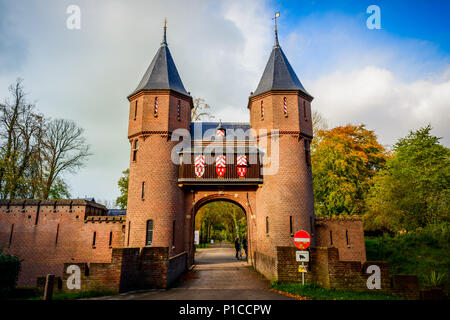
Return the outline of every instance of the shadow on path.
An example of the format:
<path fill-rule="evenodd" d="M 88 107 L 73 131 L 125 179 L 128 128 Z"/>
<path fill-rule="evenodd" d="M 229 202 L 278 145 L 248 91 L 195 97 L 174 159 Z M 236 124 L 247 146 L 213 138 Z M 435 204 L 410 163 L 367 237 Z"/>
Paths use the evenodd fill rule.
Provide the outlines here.
<path fill-rule="evenodd" d="M 192 270 L 181 276 L 177 283 L 171 288 L 166 290 L 154 290 L 145 292 L 120 294 L 116 296 L 100 297 L 96 299 L 112 300 L 118 299 L 135 300 L 243 300 L 284 300 L 289 298 L 269 290 L 269 281 L 264 277 L 258 273 L 245 261 L 239 261 L 235 259 L 235 249 L 228 244 L 222 246 L 216 245 L 209 248 L 201 249 L 197 249 L 195 260 L 196 264 Z"/>

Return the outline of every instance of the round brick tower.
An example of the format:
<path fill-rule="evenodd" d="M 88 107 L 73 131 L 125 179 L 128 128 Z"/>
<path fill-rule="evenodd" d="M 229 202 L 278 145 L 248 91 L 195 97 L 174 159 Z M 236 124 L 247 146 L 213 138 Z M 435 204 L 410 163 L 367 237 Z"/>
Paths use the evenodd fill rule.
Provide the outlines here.
<path fill-rule="evenodd" d="M 177 167 L 171 160 L 172 149 L 179 142 L 170 140 L 172 132 L 179 128 L 189 129 L 192 98 L 184 87 L 167 45 L 166 36 L 166 26 L 164 26 L 164 38 L 159 49 L 135 91 L 128 98 L 130 105 L 128 136 L 131 148 L 126 230 L 124 242 L 125 247 L 141 247 L 148 246 L 169 247 L 171 256 L 183 251 L 184 213 L 184 203 L 182 190 L 178 186 L 177 180 L 178 176 Z"/>
<path fill-rule="evenodd" d="M 264 183 L 256 192 L 258 241 L 258 250 L 270 256 L 274 256 L 276 246 L 293 246 L 293 234 L 299 230 L 307 230 L 314 237 L 313 225 L 314 221 L 313 192 L 309 148 L 313 135 L 312 131 L 311 102 L 313 98 L 304 88 L 283 52 L 278 42 L 277 32 L 275 29 L 275 44 L 257 89 L 249 98 L 250 123 L 256 134 L 259 144 L 266 152 L 264 157 L 267 162 L 264 166 Z"/>

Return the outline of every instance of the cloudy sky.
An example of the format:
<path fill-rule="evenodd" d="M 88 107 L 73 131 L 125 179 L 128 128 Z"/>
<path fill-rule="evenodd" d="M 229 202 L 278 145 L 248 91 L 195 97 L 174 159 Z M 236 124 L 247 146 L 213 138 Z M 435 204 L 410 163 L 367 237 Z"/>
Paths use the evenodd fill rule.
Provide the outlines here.
<path fill-rule="evenodd" d="M 118 196 L 117 180 L 129 161 L 129 144 L 127 138 L 128 103 L 125 97 L 134 90 L 160 45 L 164 17 L 168 18 L 168 43 L 184 85 L 194 97 L 202 97 L 211 105 L 215 116 L 223 121 L 249 121 L 246 105 L 249 93 L 256 89 L 273 45 L 273 23 L 271 19 L 276 11 L 280 11 L 279 34 L 281 46 L 305 87 L 314 97 L 313 108 L 319 110 L 331 126 L 364 123 L 376 132 L 382 144 L 391 145 L 410 130 L 431 123 L 434 134 L 443 137 L 444 144 L 450 144 L 450 23 L 446 13 L 450 12 L 450 1 L 328 1 L 310 0 L 282 1 L 227 1 L 73 0 L 0 0 L 0 97 L 8 97 L 8 86 L 18 77 L 23 78 L 29 101 L 36 101 L 39 111 L 50 117 L 73 119 L 82 127 L 94 154 L 83 169 L 75 175 L 67 175 L 73 197 L 94 197 L 99 200 L 112 202 Z M 379 5 L 381 12 L 381 30 L 369 30 L 366 25 L 368 5 Z M 81 10 L 81 30 L 69 30 L 66 26 L 68 5 L 77 5 Z"/>

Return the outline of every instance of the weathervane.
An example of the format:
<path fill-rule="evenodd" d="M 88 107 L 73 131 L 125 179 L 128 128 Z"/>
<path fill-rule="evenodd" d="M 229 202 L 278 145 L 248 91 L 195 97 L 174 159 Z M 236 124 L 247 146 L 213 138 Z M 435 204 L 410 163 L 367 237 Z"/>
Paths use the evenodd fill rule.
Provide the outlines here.
<path fill-rule="evenodd" d="M 164 31 L 163 40 L 162 44 L 165 45 L 167 45 L 166 37 L 167 23 L 167 18 L 165 18 L 164 21 Z"/>
<path fill-rule="evenodd" d="M 274 20 L 275 26 L 275 45 L 276 47 L 279 46 L 278 40 L 277 27 L 277 18 L 281 17 L 280 16 L 280 12 L 276 12 L 274 18 L 271 19 Z"/>

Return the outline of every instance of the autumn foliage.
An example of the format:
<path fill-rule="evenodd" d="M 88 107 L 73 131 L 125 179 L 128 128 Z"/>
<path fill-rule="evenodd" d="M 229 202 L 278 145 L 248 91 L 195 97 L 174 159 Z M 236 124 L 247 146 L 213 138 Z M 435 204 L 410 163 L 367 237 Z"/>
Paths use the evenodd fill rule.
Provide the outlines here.
<path fill-rule="evenodd" d="M 317 215 L 349 215 L 362 214 L 364 210 L 364 197 L 371 186 L 374 175 L 385 165 L 387 158 L 386 149 L 378 142 L 374 131 L 366 129 L 364 125 L 346 125 L 327 130 L 321 130 L 317 132 L 312 148 L 312 166 L 314 190 L 315 210 Z"/>

